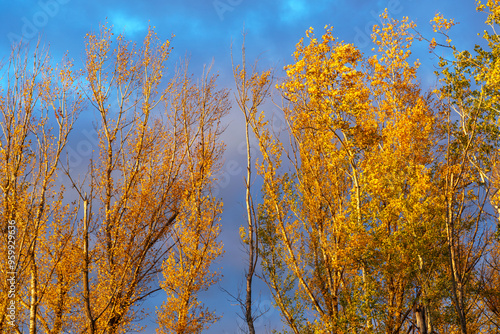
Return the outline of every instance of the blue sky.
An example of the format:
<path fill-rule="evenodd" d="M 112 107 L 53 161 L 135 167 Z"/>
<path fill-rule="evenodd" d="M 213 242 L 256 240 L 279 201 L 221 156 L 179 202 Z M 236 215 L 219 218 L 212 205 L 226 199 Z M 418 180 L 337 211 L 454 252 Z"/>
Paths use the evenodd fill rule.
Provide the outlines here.
<path fill-rule="evenodd" d="M 418 30 L 430 37 L 429 22 L 437 11 L 461 23 L 452 31 L 458 48 L 471 49 L 479 40 L 477 33 L 484 30 L 484 16 L 475 12 L 475 5 L 473 0 L 423 0 L 419 1 L 413 0 L 282 0 L 276 1 L 250 0 L 144 0 L 140 1 L 126 0 L 99 1 L 95 0 L 25 0 L 9 1 L 3 0 L 0 4 L 0 60 L 8 57 L 11 43 L 20 39 L 34 44 L 40 34 L 45 44 L 49 44 L 51 52 L 55 59 L 60 59 L 66 51 L 78 66 L 82 62 L 84 53 L 84 35 L 90 31 L 97 31 L 100 24 L 107 20 L 118 34 L 122 32 L 129 38 L 140 42 L 147 32 L 148 25 L 155 26 L 160 38 L 166 39 L 175 34 L 171 44 L 174 48 L 169 65 L 171 69 L 179 59 L 189 55 L 191 70 L 200 73 L 204 64 L 214 62 L 213 70 L 220 74 L 219 86 L 229 88 L 233 86 L 230 55 L 231 41 L 238 52 L 242 41 L 242 29 L 246 30 L 247 59 L 251 62 L 260 55 L 262 66 L 276 66 L 277 76 L 282 76 L 281 68 L 290 61 L 296 44 L 310 26 L 315 28 L 318 35 L 322 33 L 324 25 L 333 25 L 335 34 L 339 39 L 358 44 L 362 51 L 368 53 L 372 46 L 368 44 L 371 28 L 384 8 L 388 8 L 390 15 L 396 18 L 407 16 L 418 24 Z M 224 277 L 220 285 L 235 295 L 242 283 L 245 257 L 237 232 L 244 221 L 243 165 L 245 157 L 242 150 L 243 139 L 243 123 L 238 110 L 234 107 L 227 119 L 228 128 L 224 136 L 227 145 L 226 168 L 218 191 L 224 202 L 225 211 L 222 217 L 222 231 L 221 238 L 225 245 L 226 253 L 219 263 Z M 207 333 L 238 333 L 238 307 L 233 305 L 228 296 L 215 286 L 203 295 L 204 302 L 223 316 L 222 320 L 211 328 Z M 428 52 L 427 43 L 416 44 L 415 53 L 422 63 L 420 74 L 423 86 L 427 87 L 434 84 L 433 66 L 437 61 Z M 69 147 L 84 157 L 85 145 L 95 145 L 90 132 L 92 125 L 88 120 L 82 119 L 77 126 L 78 132 Z M 280 329 L 279 311 L 271 308 L 257 323 L 258 333 L 265 333 L 267 328 Z M 261 307 L 271 307 L 269 292 L 262 283 L 257 282 L 256 289 Z M 160 292 L 148 305 L 153 312 L 155 305 L 160 305 L 163 297 Z M 154 333 L 154 320 L 144 322 L 148 327 L 147 333 Z"/>

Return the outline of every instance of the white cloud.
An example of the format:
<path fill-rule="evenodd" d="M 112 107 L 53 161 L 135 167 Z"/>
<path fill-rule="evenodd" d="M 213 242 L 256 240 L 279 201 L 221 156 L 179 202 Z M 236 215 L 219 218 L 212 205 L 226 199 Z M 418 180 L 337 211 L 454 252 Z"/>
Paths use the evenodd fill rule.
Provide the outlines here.
<path fill-rule="evenodd" d="M 280 16 L 281 20 L 288 23 L 292 23 L 298 19 L 303 18 L 308 16 L 310 9 L 311 3 L 301 0 L 289 0 L 284 2 L 281 11 Z"/>
<path fill-rule="evenodd" d="M 113 26 L 113 31 L 117 33 L 122 33 L 126 35 L 131 36 L 143 31 L 146 31 L 148 26 L 147 23 L 142 20 L 126 15 L 122 13 L 115 13 L 110 16 L 110 22 Z"/>

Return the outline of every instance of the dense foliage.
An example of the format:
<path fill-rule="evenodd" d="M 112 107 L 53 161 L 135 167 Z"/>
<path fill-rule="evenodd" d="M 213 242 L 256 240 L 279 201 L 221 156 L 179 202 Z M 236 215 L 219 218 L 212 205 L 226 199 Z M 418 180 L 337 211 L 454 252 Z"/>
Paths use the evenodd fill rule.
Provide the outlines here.
<path fill-rule="evenodd" d="M 477 10 L 486 14 L 485 46 L 469 51 L 457 50 L 451 39 L 454 23 L 439 14 L 431 21 L 436 37 L 419 35 L 416 25 L 407 18 L 396 20 L 384 13 L 372 36 L 374 50 L 365 55 L 354 45 L 336 39 L 331 26 L 318 38 L 311 27 L 297 45 L 292 63 L 284 68 L 284 79 L 274 80 L 272 70 L 259 71 L 246 65 L 244 47 L 242 65 L 233 65 L 237 104 L 245 117 L 247 164 L 245 181 L 247 222 L 239 231 L 249 254 L 244 298 L 238 297 L 249 332 L 255 334 L 252 283 L 255 275 L 267 283 L 287 333 L 500 333 L 500 169 L 500 56 L 500 5 L 494 0 L 485 4 L 478 2 Z M 164 69 L 171 49 L 169 41 L 161 42 L 151 28 L 141 47 L 115 35 L 104 25 L 99 34 L 87 34 L 84 68 L 76 71 L 68 58 L 56 65 L 39 45 L 33 54 L 16 45 L 4 67 L 0 95 L 0 203 L 1 221 L 0 254 L 0 332 L 5 333 L 123 333 L 140 330 L 137 321 L 146 317 L 142 303 L 159 290 L 165 301 L 157 311 L 158 333 L 200 333 L 220 318 L 217 311 L 202 304 L 199 294 L 221 279 L 212 265 L 224 252 L 219 236 L 222 202 L 213 192 L 222 161 L 223 116 L 230 110 L 228 90 L 217 88 L 216 78 L 206 69 L 197 81 L 184 65 L 167 77 Z M 98 146 L 85 166 L 74 167 L 64 150 L 82 113 L 93 114 Z M 419 61 L 410 62 L 416 39 L 428 41 L 430 52 L 444 48 L 452 50 L 452 58 L 437 57 L 438 86 L 425 92 L 418 78 Z M 259 110 L 273 90 L 282 100 L 281 111 L 287 125 L 285 133 L 273 133 L 269 112 Z M 251 186 L 254 167 L 263 184 L 260 194 Z M 259 157 L 252 156 L 252 141 L 258 144 Z"/>

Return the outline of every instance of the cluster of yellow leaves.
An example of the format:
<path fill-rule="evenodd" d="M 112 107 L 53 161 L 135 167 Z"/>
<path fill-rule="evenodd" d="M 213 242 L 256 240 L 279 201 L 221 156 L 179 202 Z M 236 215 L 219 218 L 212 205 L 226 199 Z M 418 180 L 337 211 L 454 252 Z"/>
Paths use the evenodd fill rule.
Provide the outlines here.
<path fill-rule="evenodd" d="M 456 24 L 453 19 L 446 19 L 442 14 L 438 13 L 437 13 L 433 19 L 431 20 L 431 24 L 433 21 L 433 28 L 434 32 L 437 32 L 443 30 L 448 30 Z"/>
<path fill-rule="evenodd" d="M 400 21 L 389 19 L 386 11 L 382 16 L 382 27 L 374 26 L 373 42 L 378 47 L 374 56 L 364 57 L 354 45 L 336 41 L 328 27 L 321 39 L 315 38 L 312 28 L 306 31 L 307 46 L 303 38 L 297 45 L 293 64 L 284 67 L 288 76 L 278 86 L 287 102 L 282 109 L 289 126 L 290 145 L 283 145 L 281 138 L 272 136 L 266 129 L 256 133 L 264 160 L 257 166 L 264 179 L 263 213 L 264 267 L 270 278 L 269 284 L 289 326 L 296 333 L 300 333 L 302 323 L 318 331 L 322 329 L 347 331 L 394 331 L 398 328 L 409 328 L 401 312 L 411 301 L 412 296 L 404 287 L 418 284 L 429 272 L 419 264 L 435 256 L 437 250 L 429 251 L 429 245 L 437 241 L 440 233 L 422 233 L 436 223 L 434 217 L 441 208 L 430 194 L 435 191 L 431 181 L 433 152 L 438 134 L 436 128 L 437 116 L 432 109 L 430 100 L 421 93 L 416 75 L 419 63 L 408 64 L 415 25 L 407 17 Z M 295 278 L 296 288 L 284 287 L 287 278 L 277 278 L 280 271 Z M 292 171 L 284 174 L 276 167 L 284 165 L 281 156 L 288 156 Z M 303 321 L 299 307 L 308 310 L 314 321 Z M 260 126 L 266 126 L 260 117 Z M 385 302 L 378 306 L 376 300 Z"/>
<path fill-rule="evenodd" d="M 489 25 L 500 22 L 500 8 L 499 4 L 500 4 L 498 0 L 488 0 L 485 6 L 482 2 L 478 0 L 476 3 L 476 7 L 477 11 L 483 12 L 487 12 L 488 13 L 488 17 L 485 23 Z"/>
<path fill-rule="evenodd" d="M 169 41 L 161 42 L 151 27 L 140 48 L 119 36 L 115 38 L 110 27 L 102 26 L 99 34 L 87 33 L 85 68 L 77 76 L 70 60 L 64 59 L 60 66 L 52 66 L 47 54 L 38 48 L 30 63 L 22 49 L 14 49 L 6 73 L 8 88 L 0 93 L 1 126 L 3 134 L 0 140 L 0 173 L 2 229 L 7 230 L 8 221 L 15 221 L 18 232 L 15 258 L 16 292 L 17 331 L 57 333 L 64 331 L 84 331 L 88 333 L 122 333 L 142 329 L 133 322 L 141 317 L 139 304 L 154 291 L 158 274 L 164 267 L 165 289 L 173 288 L 180 294 L 168 294 L 168 300 L 182 316 L 176 319 L 161 314 L 175 310 L 169 305 L 158 312 L 160 318 L 168 317 L 167 329 L 186 333 L 184 326 L 189 323 L 191 332 L 198 332 L 216 320 L 216 316 L 202 307 L 196 295 L 218 281 L 218 274 L 209 267 L 222 252 L 218 221 L 223 206 L 211 193 L 224 147 L 218 139 L 222 131 L 221 119 L 229 109 L 228 91 L 217 89 L 215 76 L 206 71 L 198 84 L 185 71 L 177 73 L 163 86 L 165 65 L 171 49 Z M 65 163 L 62 153 L 75 120 L 84 103 L 84 95 L 97 112 L 98 153 L 89 162 L 87 175 L 82 178 Z M 55 182 L 64 173 L 80 198 L 76 202 L 63 204 L 65 189 L 55 190 Z M 9 302 L 7 280 L 0 282 L 0 331 L 5 332 L 7 327 L 6 308 Z M 1 237 L 0 254 L 8 254 L 6 238 Z M 86 81 L 85 94 L 77 88 L 77 81 Z M 13 270 L 2 261 L 0 269 L 5 274 Z"/>
<path fill-rule="evenodd" d="M 1 303 L 0 331 L 36 331 L 38 322 L 45 332 L 60 331 L 66 321 L 77 321 L 71 313 L 77 298 L 70 298 L 68 292 L 76 286 L 78 277 L 78 258 L 73 255 L 77 247 L 73 223 L 77 211 L 69 205 L 61 206 L 65 188 L 55 189 L 55 182 L 59 174 L 59 162 L 63 157 L 62 153 L 75 120 L 83 105 L 82 94 L 75 87 L 76 78 L 70 61 L 64 58 L 59 67 L 53 67 L 48 53 L 38 44 L 28 62 L 28 51 L 20 46 L 14 47 L 3 74 L 7 78 L 6 85 L 1 92 L 0 102 L 2 135 L 0 141 L 0 185 L 2 192 L 0 207 L 2 214 L 2 230 L 7 232 L 8 221 L 14 221 L 16 226 L 14 261 L 12 265 L 5 261 L 0 264 L 0 269 L 6 278 L 8 272 L 16 272 L 16 289 L 15 293 L 16 313 L 15 329 L 7 324 L 7 303 L 12 300 L 6 296 L 10 290 L 5 281 L 0 283 Z M 0 244 L 1 255 L 8 255 L 7 233 L 3 234 Z"/>
<path fill-rule="evenodd" d="M 197 297 L 197 293 L 206 289 L 218 281 L 218 272 L 210 272 L 210 267 L 214 260 L 222 254 L 222 244 L 216 240 L 219 232 L 219 227 L 217 223 L 217 217 L 223 207 L 206 196 L 198 199 L 190 198 L 187 203 L 183 204 L 184 210 L 178 217 L 179 222 L 174 226 L 172 240 L 177 246 L 175 251 L 171 252 L 163 264 L 163 273 L 164 279 L 160 285 L 167 294 L 167 298 L 158 314 L 159 333 L 198 333 L 207 327 L 218 319 L 214 312 L 203 306 Z"/>

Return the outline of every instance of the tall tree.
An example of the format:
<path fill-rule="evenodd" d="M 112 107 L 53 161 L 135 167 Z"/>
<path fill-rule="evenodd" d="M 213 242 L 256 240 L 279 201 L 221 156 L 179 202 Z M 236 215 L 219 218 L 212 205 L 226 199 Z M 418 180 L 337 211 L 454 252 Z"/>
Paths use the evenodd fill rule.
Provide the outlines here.
<path fill-rule="evenodd" d="M 197 296 L 198 292 L 206 290 L 219 280 L 219 272 L 211 270 L 211 266 L 222 253 L 222 244 L 217 239 L 219 232 L 219 215 L 222 210 L 222 202 L 215 197 L 212 192 L 220 166 L 220 161 L 223 150 L 219 137 L 222 131 L 221 118 L 228 110 L 228 91 L 216 89 L 216 76 L 211 75 L 207 69 L 199 83 L 193 83 L 187 72 L 187 67 L 175 84 L 170 99 L 169 118 L 172 125 L 170 135 L 181 156 L 176 157 L 183 166 L 179 176 L 183 183 L 180 200 L 176 205 L 178 212 L 175 224 L 170 232 L 172 249 L 163 264 L 161 287 L 167 293 L 167 298 L 158 312 L 159 333 L 173 333 L 178 334 L 199 333 L 219 318 L 214 311 L 204 306 Z"/>
<path fill-rule="evenodd" d="M 250 70 L 247 67 L 246 59 L 245 42 L 243 42 L 242 49 L 242 64 L 235 66 L 233 58 L 233 76 L 235 81 L 237 93 L 235 97 L 239 108 L 243 114 L 245 123 L 246 162 L 245 193 L 246 217 L 246 226 L 240 227 L 240 235 L 244 243 L 248 248 L 248 266 L 245 275 L 246 281 L 244 302 L 238 295 L 238 300 L 241 304 L 244 315 L 244 319 L 248 328 L 248 333 L 255 334 L 255 328 L 254 324 L 255 320 L 258 315 L 253 306 L 253 281 L 259 261 L 259 240 L 258 231 L 259 227 L 252 195 L 253 171 L 253 166 L 254 161 L 252 155 L 251 141 L 252 129 L 256 126 L 255 121 L 258 109 L 265 101 L 269 94 L 272 82 L 270 70 L 259 72 L 257 70 L 257 60 Z"/>
<path fill-rule="evenodd" d="M 492 213 L 489 204 L 495 208 L 498 202 L 497 181 L 495 170 L 499 147 L 498 106 L 498 86 L 496 73 L 498 52 L 498 36 L 495 32 L 495 26 L 499 23 L 497 14 L 498 6 L 497 1 L 488 1 L 486 7 L 478 2 L 478 10 L 489 12 L 486 23 L 492 27 L 493 35 L 485 31 L 483 38 L 488 42 L 488 49 L 476 45 L 474 56 L 468 51 L 459 51 L 452 43 L 448 31 L 455 23 L 439 14 L 433 19 L 434 31 L 444 36 L 444 41 L 439 43 L 434 38 L 431 42 L 431 49 L 437 46 L 451 48 L 454 56 L 452 60 L 440 58 L 442 88 L 440 90 L 440 98 L 443 104 L 445 143 L 442 149 L 442 159 L 439 178 L 443 191 L 445 210 L 442 215 L 446 225 L 447 263 L 451 301 L 454 308 L 454 317 L 462 334 L 479 332 L 483 322 L 484 306 L 478 304 L 479 265 L 489 257 L 487 251 L 492 240 L 490 230 Z"/>
<path fill-rule="evenodd" d="M 159 315 L 161 325 L 171 308 L 171 303 L 178 307 L 179 317 L 166 325 L 168 330 L 176 328 L 178 333 L 198 332 L 218 318 L 201 306 L 196 294 L 217 281 L 219 275 L 211 270 L 211 264 L 223 251 L 218 239 L 219 229 L 218 220 L 223 204 L 211 194 L 224 146 L 220 140 L 222 118 L 229 108 L 228 93 L 216 87 L 216 77 L 206 72 L 198 83 L 183 70 L 164 81 L 164 66 L 171 49 L 169 41 L 161 42 L 151 28 L 140 48 L 118 36 L 114 38 L 110 28 L 102 26 L 99 34 L 87 34 L 86 62 L 80 77 L 72 68 L 71 61 L 66 59 L 55 67 L 47 52 L 38 46 L 32 57 L 24 48 L 15 48 L 4 72 L 5 85 L 0 96 L 1 124 L 0 151 L 1 157 L 0 184 L 2 191 L 0 202 L 3 233 L 0 244 L 3 259 L 0 268 L 5 277 L 14 275 L 13 283 L 3 279 L 0 285 L 0 328 L 2 332 L 57 333 L 123 333 L 138 328 L 133 322 L 141 318 L 141 303 L 153 293 L 161 290 L 157 277 L 163 271 L 169 302 Z M 64 148 L 77 116 L 83 107 L 85 99 L 97 117 L 95 123 L 98 146 L 89 162 L 87 175 L 79 175 L 63 158 Z M 72 202 L 65 200 L 65 188 L 56 189 L 57 179 L 66 180 L 75 188 L 78 198 Z M 11 302 L 15 303 L 15 322 L 10 316 Z"/>
<path fill-rule="evenodd" d="M 376 125 L 375 145 L 365 148 L 360 166 L 362 171 L 360 179 L 363 188 L 362 211 L 364 222 L 372 243 L 363 260 L 368 262 L 369 280 L 374 289 L 371 298 L 375 303 L 371 311 L 373 328 L 377 332 L 393 333 L 406 332 L 412 327 L 410 315 L 412 310 L 417 310 L 417 316 L 427 321 L 420 321 L 420 331 L 431 331 L 428 295 L 434 270 L 442 260 L 442 241 L 436 216 L 436 191 L 431 181 L 436 145 L 440 135 L 435 124 L 440 120 L 431 101 L 431 96 L 422 92 L 416 75 L 419 65 L 418 61 L 410 63 L 414 23 L 405 18 L 401 21 L 390 19 L 384 12 L 382 25 L 374 28 L 373 41 L 376 46 L 376 54 L 368 59 L 368 84 L 371 98 L 368 114 Z"/>
<path fill-rule="evenodd" d="M 178 72 L 163 88 L 164 67 L 170 51 L 170 41 L 161 42 L 151 28 L 139 49 L 119 35 L 116 39 L 116 46 L 112 47 L 112 31 L 104 25 L 99 35 L 88 34 L 85 74 L 88 83 L 87 92 L 90 102 L 97 112 L 97 133 L 99 140 L 98 159 L 92 159 L 89 168 L 89 183 L 82 186 L 79 194 L 86 210 L 82 227 L 84 270 L 82 285 L 87 326 L 82 331 L 93 333 L 121 333 L 132 329 L 132 321 L 137 319 L 138 305 L 154 292 L 160 290 L 156 283 L 157 275 L 163 270 L 166 282 L 162 284 L 172 298 L 168 287 L 174 280 L 181 291 L 180 315 L 175 322 L 179 333 L 191 332 L 190 321 L 203 325 L 216 319 L 202 310 L 199 318 L 196 294 L 216 280 L 209 270 L 210 263 L 222 252 L 216 239 L 218 235 L 217 219 L 222 204 L 209 194 L 222 149 L 219 137 L 221 130 L 220 119 L 228 111 L 227 92 L 217 89 L 214 76 L 205 75 L 197 86 L 185 72 Z M 165 310 L 158 320 L 163 327 Z"/>
<path fill-rule="evenodd" d="M 349 276 L 354 273 L 353 259 L 350 255 L 353 240 L 349 236 L 360 222 L 358 211 L 350 212 L 348 199 L 352 189 L 354 198 L 359 198 L 358 168 L 354 150 L 354 144 L 346 138 L 348 125 L 364 107 L 369 95 L 363 81 L 363 73 L 357 69 L 362 56 L 355 47 L 335 41 L 330 29 L 319 42 L 310 30 L 306 33 L 310 42 L 307 46 L 300 42 L 294 55 L 295 63 L 286 67 L 287 79 L 280 86 L 287 103 L 283 110 L 289 129 L 290 144 L 286 145 L 268 129 L 262 117 L 257 120 L 256 132 L 263 157 L 259 169 L 264 178 L 263 203 L 260 209 L 261 229 L 261 251 L 263 268 L 272 292 L 284 318 L 293 332 L 302 333 L 318 331 L 334 332 L 338 330 L 355 331 L 359 324 L 356 313 L 356 301 L 350 300 L 348 291 L 354 288 Z M 292 172 L 281 172 L 283 154 L 289 158 Z M 314 315 L 308 318 L 306 309 Z"/>
<path fill-rule="evenodd" d="M 312 30 L 307 31 L 308 46 L 301 40 L 294 55 L 295 63 L 286 67 L 287 78 L 279 85 L 286 103 L 283 110 L 288 126 L 289 144 L 272 134 L 261 117 L 257 122 L 257 133 L 263 158 L 260 171 L 264 178 L 263 199 L 261 210 L 263 266 L 275 298 L 290 329 L 296 333 L 322 330 L 330 333 L 358 331 L 396 333 L 412 330 L 411 312 L 420 302 L 420 297 L 427 294 L 424 289 L 441 258 L 442 244 L 433 206 L 437 195 L 431 181 L 433 153 L 438 137 L 435 127 L 438 117 L 434 112 L 430 99 L 421 92 L 416 76 L 418 64 L 410 65 L 408 61 L 413 38 L 410 32 L 414 24 L 405 19 L 400 22 L 389 18 L 385 12 L 382 27 L 375 27 L 373 38 L 377 48 L 375 56 L 365 58 L 355 46 L 334 40 L 331 28 L 319 39 L 315 38 Z M 291 172 L 282 172 L 285 161 L 291 165 Z"/>
<path fill-rule="evenodd" d="M 2 261 L 1 268 L 3 276 L 13 278 L 9 286 L 5 279 L 0 284 L 2 296 L 0 322 L 0 331 L 5 332 L 22 332 L 37 333 L 38 323 L 48 332 L 59 333 L 62 329 L 61 318 L 69 313 L 72 302 L 64 298 L 68 288 L 75 284 L 75 272 L 70 270 L 63 271 L 64 265 L 71 257 L 70 252 L 74 246 L 73 231 L 70 223 L 76 212 L 70 207 L 61 205 L 65 187 L 56 190 L 56 178 L 60 176 L 59 161 L 76 117 L 82 107 L 83 98 L 75 86 L 76 78 L 68 58 L 55 67 L 47 51 L 39 43 L 32 54 L 28 48 L 14 45 L 8 64 L 2 75 L 7 85 L 2 88 L 0 100 L 2 134 L 0 138 L 0 181 L 2 193 L 0 204 L 3 234 L 0 245 L 3 259 L 9 258 L 12 262 Z M 13 301 L 15 307 L 14 318 L 9 322 L 7 307 Z M 7 234 L 9 224 L 15 233 Z"/>

